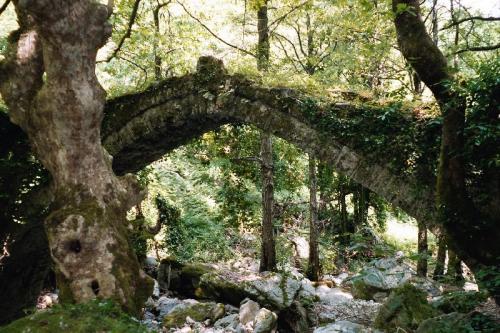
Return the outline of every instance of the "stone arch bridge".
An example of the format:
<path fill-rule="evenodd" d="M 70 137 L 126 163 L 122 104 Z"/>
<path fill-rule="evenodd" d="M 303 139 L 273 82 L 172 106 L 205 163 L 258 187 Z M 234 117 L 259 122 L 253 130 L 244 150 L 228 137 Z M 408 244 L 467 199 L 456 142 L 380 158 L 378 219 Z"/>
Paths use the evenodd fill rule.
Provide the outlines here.
<path fill-rule="evenodd" d="M 247 123 L 269 132 L 299 147 L 331 165 L 336 171 L 349 177 L 381 196 L 410 215 L 432 227 L 434 219 L 434 206 L 433 179 L 428 180 L 428 185 L 412 176 L 402 175 L 386 164 L 387 156 L 374 156 L 368 151 L 357 149 L 337 131 L 326 130 L 309 116 L 304 105 L 308 103 L 304 95 L 291 89 L 264 88 L 238 75 L 228 75 L 220 61 L 209 57 L 201 57 L 195 74 L 169 79 L 140 93 L 125 95 L 107 102 L 102 130 L 103 144 L 113 157 L 113 169 L 119 174 L 138 171 L 170 151 L 209 131 L 214 130 L 225 124 Z M 351 103 L 331 103 L 327 105 L 329 112 L 340 114 L 365 112 L 363 104 Z M 323 111 L 322 106 L 314 111 L 320 115 Z M 394 148 L 389 143 L 387 154 Z"/>

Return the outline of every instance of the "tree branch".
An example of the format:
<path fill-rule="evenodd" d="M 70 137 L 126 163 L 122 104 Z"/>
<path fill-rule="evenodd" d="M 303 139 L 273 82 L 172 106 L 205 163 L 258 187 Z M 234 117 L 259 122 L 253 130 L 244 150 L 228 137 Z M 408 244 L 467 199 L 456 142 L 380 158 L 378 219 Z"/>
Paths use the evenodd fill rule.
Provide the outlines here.
<path fill-rule="evenodd" d="M 141 0 L 136 0 L 133 7 L 132 12 L 129 18 L 128 27 L 125 34 L 122 37 L 117 47 L 113 52 L 104 62 L 108 62 L 112 60 L 118 53 L 121 49 L 126 39 L 130 37 L 131 36 L 132 28 L 135 22 L 137 15 L 138 10 Z"/>
<path fill-rule="evenodd" d="M 311 0 L 306 0 L 306 1 L 293 7 L 286 13 L 274 20 L 268 25 L 270 31 L 274 31 L 283 20 L 295 11 L 299 9 L 307 4 L 311 2 Z M 271 27 L 276 24 L 276 25 L 277 26 L 272 29 Z"/>
<path fill-rule="evenodd" d="M 486 46 L 470 47 L 468 47 L 452 53 L 452 55 L 456 55 L 467 52 L 488 51 L 492 51 L 498 49 L 500 49 L 500 42 L 499 44 Z"/>
<path fill-rule="evenodd" d="M 10 4 L 11 0 L 6 0 L 4 4 L 0 7 L 0 15 L 5 11 L 9 4 Z"/>
<path fill-rule="evenodd" d="M 239 47 L 226 41 L 213 32 L 212 30 L 199 19 L 189 12 L 185 6 L 180 2 L 177 2 L 191 18 L 198 22 L 201 26 L 215 38 L 220 41 L 226 45 L 231 47 L 243 53 L 251 56 L 256 58 L 258 56 L 257 55 L 249 51 Z"/>
<path fill-rule="evenodd" d="M 448 70 L 447 60 L 428 34 L 422 19 L 418 0 L 392 0 L 393 10 L 397 14 L 394 20 L 396 28 L 398 42 L 402 54 L 415 70 L 421 79 L 433 93 L 438 100 L 446 95 L 449 91 L 446 82 L 452 80 L 452 76 Z M 398 13 L 398 5 L 408 6 L 405 11 Z"/>
<path fill-rule="evenodd" d="M 297 66 L 294 59 L 289 55 L 286 49 L 286 48 L 280 38 L 276 38 L 283 52 L 284 52 L 285 58 L 289 60 L 293 66 L 296 72 L 299 73 L 301 72 Z"/>
<path fill-rule="evenodd" d="M 449 29 L 462 23 L 469 21 L 473 21 L 477 20 L 482 21 L 500 21 L 500 17 L 490 17 L 472 16 L 474 17 L 463 18 L 465 19 L 456 20 L 453 22 L 447 25 L 441 29 L 439 30 L 444 30 Z"/>
<path fill-rule="evenodd" d="M 148 78 L 148 74 L 146 68 L 145 68 L 142 66 L 133 61 L 122 56 L 117 56 L 117 58 L 125 61 L 138 68 L 139 69 L 144 73 L 145 77 L 144 82 L 141 84 L 143 85 L 147 82 Z"/>
<path fill-rule="evenodd" d="M 296 57 L 296 61 L 300 64 L 303 69 L 306 70 L 306 66 L 305 65 L 302 61 L 297 49 L 292 41 L 286 37 L 276 32 L 275 32 L 272 34 L 276 36 L 280 38 L 281 38 L 287 42 L 291 45 L 293 50 Z"/>

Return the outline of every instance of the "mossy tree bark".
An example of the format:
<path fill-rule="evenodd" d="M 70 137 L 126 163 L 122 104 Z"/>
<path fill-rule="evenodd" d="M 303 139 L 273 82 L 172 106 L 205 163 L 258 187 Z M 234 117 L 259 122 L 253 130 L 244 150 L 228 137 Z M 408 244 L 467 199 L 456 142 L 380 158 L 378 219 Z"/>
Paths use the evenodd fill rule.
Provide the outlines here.
<path fill-rule="evenodd" d="M 466 168 L 464 158 L 464 135 L 466 100 L 451 88 L 454 78 L 453 74 L 449 69 L 446 59 L 427 32 L 420 13 L 419 0 L 392 0 L 398 41 L 402 54 L 412 66 L 422 80 L 432 92 L 440 106 L 443 117 L 443 122 L 437 184 L 437 205 L 439 220 L 448 237 L 449 245 L 467 264 L 476 273 L 494 267 L 499 267 L 500 249 L 497 244 L 500 234 L 500 228 L 498 216 L 477 208 L 467 191 L 465 178 Z M 500 301 L 500 287 L 493 283 L 487 283 L 489 290 L 498 302 Z"/>
<path fill-rule="evenodd" d="M 1 67 L 1 83 L 0 90 L 9 107 L 11 120 L 18 125 L 27 133 L 35 154 L 52 176 L 52 191 L 54 198 L 50 213 L 45 222 L 51 256 L 54 261 L 61 300 L 83 302 L 97 297 L 117 300 L 129 312 L 138 313 L 152 286 L 146 275 L 141 271 L 136 257 L 128 243 L 125 226 L 125 212 L 140 200 L 142 193 L 132 176 L 116 177 L 111 168 L 111 157 L 101 145 L 100 129 L 106 95 L 95 75 L 95 59 L 97 51 L 111 34 L 111 26 L 106 22 L 112 9 L 95 1 L 85 0 L 62 1 L 33 0 L 15 2 L 21 30 L 13 34 L 8 54 Z M 44 72 L 46 76 L 42 82 Z"/>
<path fill-rule="evenodd" d="M 260 271 L 272 271 L 276 270 L 276 263 L 275 244 L 273 226 L 274 187 L 274 177 L 272 147 L 272 137 L 269 132 L 261 131 L 261 164 L 262 186 L 262 252 L 260 264 Z M 269 68 L 270 48 L 267 5 L 267 0 L 257 10 L 258 45 L 257 46 L 257 66 L 260 71 L 267 71 Z"/>

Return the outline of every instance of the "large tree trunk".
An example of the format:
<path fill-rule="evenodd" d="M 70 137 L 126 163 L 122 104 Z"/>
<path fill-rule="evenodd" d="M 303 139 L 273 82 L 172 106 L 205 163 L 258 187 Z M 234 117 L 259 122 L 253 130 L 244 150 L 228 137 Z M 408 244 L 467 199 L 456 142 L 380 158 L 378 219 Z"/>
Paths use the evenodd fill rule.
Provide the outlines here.
<path fill-rule="evenodd" d="M 462 266 L 462 262 L 455 252 L 451 250 L 448 250 L 448 269 L 446 274 L 454 284 L 461 285 L 464 283 L 463 271 Z"/>
<path fill-rule="evenodd" d="M 464 135 L 466 102 L 464 98 L 450 88 L 450 82 L 454 81 L 453 74 L 449 71 L 446 59 L 427 32 L 421 16 L 418 0 L 392 0 L 399 46 L 402 53 L 434 95 L 441 109 L 443 117 L 443 122 L 437 184 L 437 206 L 439 219 L 448 237 L 450 248 L 458 254 L 476 274 L 486 269 L 492 272 L 499 265 L 500 251 L 498 244 L 500 229 L 498 223 L 498 217 L 478 209 L 467 193 L 465 177 L 464 146 Z M 492 295 L 499 303 L 500 299 L 500 287 L 491 281 L 482 285 L 488 288 Z M 494 279 L 498 272 L 497 268 L 495 274 L 487 274 L 489 279 Z"/>
<path fill-rule="evenodd" d="M 276 264 L 275 243 L 273 231 L 273 217 L 274 195 L 274 177 L 272 147 L 272 138 L 270 133 L 263 131 L 261 133 L 261 164 L 262 186 L 262 254 L 260 264 L 260 271 L 272 271 L 276 270 Z M 269 67 L 270 50 L 267 7 L 267 0 L 264 4 L 258 8 L 257 15 L 258 20 L 257 24 L 258 32 L 257 59 L 257 66 L 260 71 L 267 71 Z"/>
<path fill-rule="evenodd" d="M 417 273 L 419 276 L 426 277 L 428 269 L 428 248 L 427 229 L 424 223 L 420 222 L 418 224 L 418 237 L 417 241 L 418 245 L 418 250 Z"/>
<path fill-rule="evenodd" d="M 442 234 L 438 236 L 438 248 L 436 258 L 436 264 L 433 275 L 433 279 L 438 281 L 442 279 L 445 270 L 446 252 L 447 249 L 446 242 L 444 235 L 442 235 Z"/>
<path fill-rule="evenodd" d="M 316 161 L 313 155 L 309 155 L 309 180 L 310 202 L 310 219 L 309 251 L 309 257 L 307 273 L 308 278 L 313 281 L 318 281 L 320 272 L 318 244 L 318 232 L 317 228 L 318 218 L 317 187 L 317 178 Z"/>
<path fill-rule="evenodd" d="M 262 143 L 261 148 L 262 198 L 263 207 L 262 220 L 262 250 L 260 264 L 260 271 L 272 271 L 276 270 L 276 263 L 275 244 L 273 230 L 273 197 L 274 193 L 273 170 L 272 149 L 271 138 L 269 134 L 263 132 L 261 140 Z"/>
<path fill-rule="evenodd" d="M 140 268 L 135 255 L 128 242 L 125 224 L 125 212 L 140 200 L 142 193 L 132 176 L 116 177 L 111 168 L 111 158 L 101 145 L 100 128 L 106 95 L 95 75 L 95 59 L 97 50 L 103 45 L 111 32 L 111 26 L 106 22 L 112 9 L 93 1 L 87 0 L 62 1 L 34 0 L 15 3 L 21 27 L 2 66 L 2 79 L 1 92 L 9 107 L 11 120 L 21 126 L 28 135 L 36 155 L 51 175 L 54 201 L 45 224 L 51 255 L 55 265 L 57 281 L 62 301 L 84 302 L 97 297 L 117 300 L 130 313 L 138 313 L 153 285 Z M 42 84 L 43 69 L 46 75 Z"/>

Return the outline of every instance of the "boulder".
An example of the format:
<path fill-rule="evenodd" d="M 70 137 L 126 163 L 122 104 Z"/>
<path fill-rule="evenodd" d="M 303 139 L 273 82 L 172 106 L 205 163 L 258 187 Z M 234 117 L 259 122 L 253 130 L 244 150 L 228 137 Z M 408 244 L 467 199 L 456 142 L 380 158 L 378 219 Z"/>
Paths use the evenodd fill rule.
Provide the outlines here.
<path fill-rule="evenodd" d="M 275 332 L 277 327 L 277 316 L 275 313 L 264 308 L 263 308 L 258 311 L 255 317 L 253 324 L 253 333 L 268 333 Z"/>
<path fill-rule="evenodd" d="M 394 332 L 398 332 L 402 329 L 406 331 L 415 331 L 423 321 L 429 318 L 439 315 L 439 312 L 430 305 L 427 301 L 425 293 L 408 283 L 393 290 L 386 301 L 380 309 L 374 323 L 375 328 L 383 330 L 388 333 Z"/>
<path fill-rule="evenodd" d="M 201 276 L 214 270 L 214 267 L 209 265 L 198 263 L 186 263 L 188 264 L 181 263 L 172 258 L 168 258 L 161 261 L 158 271 L 158 282 L 161 290 L 171 290 L 188 297 L 195 297 L 200 298 L 200 295 L 197 289 L 200 281 Z"/>
<path fill-rule="evenodd" d="M 396 257 L 394 258 L 384 258 L 372 261 L 356 275 L 349 279 L 352 293 L 355 298 L 368 300 L 373 299 L 377 293 L 388 293 L 392 290 L 408 282 L 432 296 L 437 296 L 441 294 L 441 290 L 435 281 L 427 278 L 418 277 L 413 269 L 403 261 L 403 257 Z M 378 294 L 379 301 L 381 294 Z"/>
<path fill-rule="evenodd" d="M 230 330 L 235 330 L 239 323 L 239 315 L 237 314 L 231 314 L 227 316 L 220 319 L 215 322 L 214 327 L 215 329 Z"/>
<path fill-rule="evenodd" d="M 356 323 L 351 322 L 347 321 L 337 321 L 339 322 L 332 323 L 322 327 L 316 328 L 313 333 L 372 333 L 381 332 Z"/>
<path fill-rule="evenodd" d="M 196 322 L 202 322 L 208 319 L 212 322 L 215 322 L 224 316 L 225 313 L 224 304 L 210 302 L 210 303 L 195 302 L 189 303 L 185 302 L 172 309 L 168 314 L 163 317 L 163 327 L 169 329 L 183 326 L 189 318 Z"/>
<path fill-rule="evenodd" d="M 200 281 L 198 287 L 199 292 L 205 297 L 211 299 L 215 299 L 233 304 L 239 304 L 244 298 L 249 298 L 268 308 L 279 311 L 290 306 L 297 296 L 301 286 L 300 281 L 275 273 L 268 272 L 260 274 L 253 274 L 241 275 L 230 272 L 219 271 L 205 274 L 200 277 Z"/>
<path fill-rule="evenodd" d="M 239 322 L 244 325 L 245 325 L 250 322 L 252 322 L 255 318 L 260 309 L 260 308 L 259 304 L 251 300 L 247 299 L 243 301 L 239 311 Z"/>

